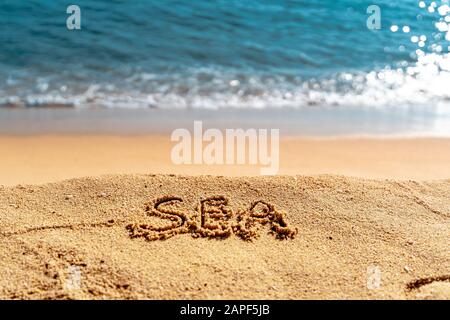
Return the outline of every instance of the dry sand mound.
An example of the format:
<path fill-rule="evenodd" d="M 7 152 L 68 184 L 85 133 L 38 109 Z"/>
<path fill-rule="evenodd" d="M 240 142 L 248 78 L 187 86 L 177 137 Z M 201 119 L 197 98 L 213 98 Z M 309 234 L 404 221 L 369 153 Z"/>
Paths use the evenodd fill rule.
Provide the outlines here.
<path fill-rule="evenodd" d="M 38 186 L 0 187 L 0 298 L 98 299 L 107 298 L 194 299 L 251 299 L 356 298 L 407 299 L 450 298 L 450 258 L 448 245 L 450 237 L 450 181 L 420 182 L 377 181 L 331 176 L 305 177 L 256 177 L 250 178 L 198 177 L 149 175 L 127 175 L 79 179 Z"/>

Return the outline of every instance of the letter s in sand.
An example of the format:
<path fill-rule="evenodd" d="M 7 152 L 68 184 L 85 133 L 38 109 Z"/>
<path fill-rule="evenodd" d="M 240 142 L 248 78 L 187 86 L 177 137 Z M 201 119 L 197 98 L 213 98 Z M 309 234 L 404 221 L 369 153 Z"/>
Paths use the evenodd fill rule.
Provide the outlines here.
<path fill-rule="evenodd" d="M 195 228 L 195 223 L 186 213 L 179 209 L 177 205 L 181 202 L 183 202 L 182 198 L 175 196 L 163 196 L 146 205 L 146 211 L 149 216 L 155 216 L 165 220 L 168 220 L 172 223 L 162 226 L 155 226 L 147 224 L 132 224 L 127 226 L 127 228 L 130 232 L 132 237 L 143 237 L 150 241 L 167 239 L 175 235 L 189 232 L 190 228 Z"/>

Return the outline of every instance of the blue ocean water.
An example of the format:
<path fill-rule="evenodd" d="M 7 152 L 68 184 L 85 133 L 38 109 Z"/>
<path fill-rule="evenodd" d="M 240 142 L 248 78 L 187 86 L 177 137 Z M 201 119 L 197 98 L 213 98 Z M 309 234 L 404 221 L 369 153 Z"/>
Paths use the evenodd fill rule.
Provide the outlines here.
<path fill-rule="evenodd" d="M 296 107 L 320 105 L 341 105 L 380 106 L 422 104 L 447 104 L 450 99 L 450 12 L 448 1 L 330 0 L 128 0 L 2 0 L 0 4 L 0 105 L 35 107 L 53 105 L 81 107 L 175 108 L 266 107 Z M 73 3 L 81 8 L 81 30 L 68 30 L 66 26 L 66 8 Z M 368 17 L 367 8 L 375 3 L 381 9 L 381 30 L 369 30 L 366 25 Z"/>

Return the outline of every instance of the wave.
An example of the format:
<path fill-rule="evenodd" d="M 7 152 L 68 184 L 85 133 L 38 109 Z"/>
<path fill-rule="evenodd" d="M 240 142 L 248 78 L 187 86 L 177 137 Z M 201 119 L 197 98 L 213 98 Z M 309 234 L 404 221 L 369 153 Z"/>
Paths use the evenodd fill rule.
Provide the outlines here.
<path fill-rule="evenodd" d="M 0 106 L 17 107 L 128 108 L 272 108 L 318 106 L 350 106 L 371 107 L 404 106 L 420 104 L 450 104 L 450 60 L 450 8 L 445 0 L 427 5 L 420 0 L 418 12 L 416 2 L 411 0 L 395 6 L 383 0 L 383 19 L 392 25 L 374 32 L 361 27 L 366 20 L 366 0 L 356 5 L 351 0 L 324 7 L 309 6 L 307 2 L 292 3 L 284 0 L 279 6 L 243 6 L 240 1 L 223 2 L 217 8 L 207 1 L 199 1 L 192 4 L 198 12 L 194 19 L 189 19 L 193 14 L 192 7 L 184 1 L 174 1 L 173 6 L 162 6 L 159 1 L 147 0 L 139 6 L 113 6 L 103 9 L 110 2 L 99 2 L 98 14 L 105 14 L 109 19 L 97 19 L 82 32 L 77 34 L 56 28 L 46 20 L 50 17 L 43 9 L 32 4 L 22 7 L 11 1 L 9 6 L 18 10 L 21 18 L 10 24 L 3 40 L 8 40 L 0 50 Z M 132 17 L 139 18 L 139 23 L 122 25 Z M 25 9 L 33 11 L 37 15 L 21 16 Z M 97 34 L 99 30 L 109 30 L 112 34 Z M 343 19 L 328 19 L 331 14 Z M 153 13 L 154 21 L 145 13 Z M 404 18 L 397 18 L 400 10 Z M 170 22 L 171 28 L 162 28 Z M 15 38 L 7 36 L 17 33 Z"/>
<path fill-rule="evenodd" d="M 203 108 L 211 109 L 230 108 L 271 108 L 317 106 L 350 106 L 373 107 L 402 106 L 437 103 L 450 103 L 450 54 L 429 53 L 420 55 L 417 62 L 411 66 L 388 67 L 377 71 L 363 72 L 341 72 L 327 78 L 315 79 L 304 79 L 289 75 L 280 75 L 227 73 L 219 70 L 190 70 L 188 74 L 173 74 L 163 77 L 157 74 L 142 73 L 126 78 L 122 83 L 90 84 L 76 92 L 69 90 L 67 86 L 40 79 L 35 85 L 32 93 L 13 95 L 3 92 L 0 101 L 0 106 L 21 107 L 64 107 L 87 108 L 97 107 L 108 108 Z M 26 91 L 16 87 L 14 90 L 21 93 Z"/>

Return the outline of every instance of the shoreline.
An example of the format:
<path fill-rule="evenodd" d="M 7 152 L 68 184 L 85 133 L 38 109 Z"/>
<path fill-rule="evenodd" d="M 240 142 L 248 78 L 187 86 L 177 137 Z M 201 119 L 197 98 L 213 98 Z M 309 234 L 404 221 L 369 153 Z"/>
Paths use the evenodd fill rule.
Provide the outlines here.
<path fill-rule="evenodd" d="M 192 129 L 194 121 L 201 120 L 205 128 L 215 128 L 220 130 L 235 128 L 279 129 L 282 137 L 300 137 L 311 138 L 334 137 L 338 138 L 361 137 L 374 138 L 378 137 L 413 138 L 450 138 L 450 114 L 447 109 L 436 106 L 394 107 L 388 108 L 325 107 L 311 107 L 279 109 L 275 108 L 257 109 L 220 109 L 216 110 L 204 109 L 123 109 L 47 108 L 0 108 L 0 135 L 69 134 L 143 135 L 158 134 L 169 134 L 177 128 Z"/>
<path fill-rule="evenodd" d="M 412 110 L 407 108 L 381 109 L 312 107 L 297 109 L 178 110 L 144 109 L 0 109 L 0 185 L 39 184 L 74 178 L 112 174 L 162 174 L 252 176 L 260 175 L 260 165 L 174 165 L 170 158 L 171 149 L 177 143 L 170 141 L 170 133 L 177 128 L 185 128 L 192 133 L 194 120 L 202 119 L 204 129 L 215 128 L 220 130 L 258 128 L 263 129 L 280 128 L 280 159 L 278 175 L 318 175 L 327 174 L 374 179 L 427 180 L 450 179 L 450 135 L 441 129 L 448 119 L 445 113 L 439 121 L 438 112 L 432 108 L 419 108 Z"/>

